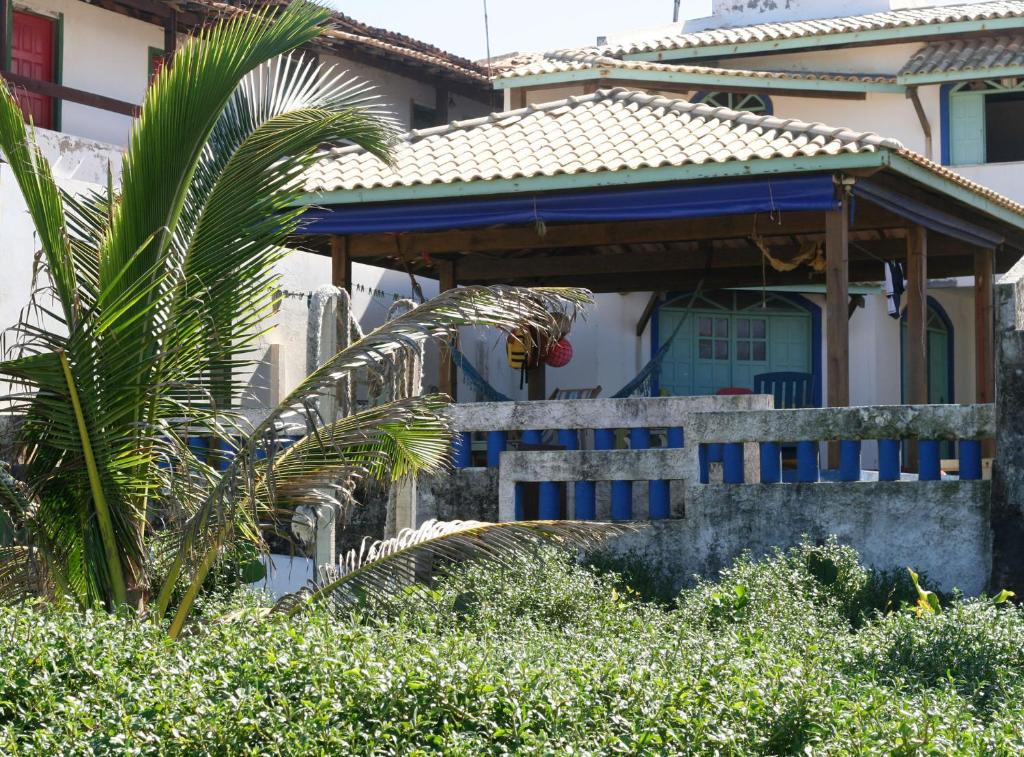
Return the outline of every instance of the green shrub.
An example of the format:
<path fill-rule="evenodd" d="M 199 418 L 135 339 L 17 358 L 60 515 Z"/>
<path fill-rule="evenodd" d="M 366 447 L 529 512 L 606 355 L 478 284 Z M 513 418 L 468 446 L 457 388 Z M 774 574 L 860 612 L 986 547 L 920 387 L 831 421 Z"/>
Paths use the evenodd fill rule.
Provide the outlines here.
<path fill-rule="evenodd" d="M 169 642 L 161 629 L 131 619 L 21 607 L 0 609 L 0 753 L 69 754 L 638 754 L 937 754 L 1020 753 L 1024 748 L 1019 724 L 1024 716 L 1024 618 L 1018 609 L 951 597 L 937 616 L 896 607 L 901 585 L 895 576 L 879 577 L 863 568 L 849 549 L 809 545 L 759 561 L 741 559 L 717 581 L 705 581 L 679 595 L 675 606 L 645 601 L 607 568 L 581 567 L 562 553 L 541 551 L 493 570 L 465 564 L 437 581 L 426 598 L 411 595 L 340 618 L 323 609 L 292 620 L 258 618 L 259 595 L 210 593 L 202 599 L 203 622 L 179 643 Z M 236 623 L 214 622 L 231 609 Z"/>

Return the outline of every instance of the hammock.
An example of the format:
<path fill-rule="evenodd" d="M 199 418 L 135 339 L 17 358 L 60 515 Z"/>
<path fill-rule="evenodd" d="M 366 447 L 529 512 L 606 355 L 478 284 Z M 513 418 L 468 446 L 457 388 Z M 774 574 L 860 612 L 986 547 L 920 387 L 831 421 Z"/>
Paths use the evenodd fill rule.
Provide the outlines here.
<path fill-rule="evenodd" d="M 632 397 L 650 397 L 655 377 L 660 375 L 663 362 L 676 336 L 686 320 L 687 312 L 667 340 L 658 351 L 636 376 L 610 398 L 617 399 Z M 487 380 L 457 348 L 451 347 L 452 360 L 462 372 L 467 382 L 482 395 L 482 401 L 493 402 L 507 402 L 512 400 L 489 384 Z"/>
<path fill-rule="evenodd" d="M 622 399 L 632 397 L 650 397 L 655 378 L 659 376 L 664 361 L 676 337 L 688 319 L 695 303 L 703 288 L 703 277 L 693 292 L 676 327 L 651 359 L 636 376 L 617 392 L 611 395 L 611 399 Z M 454 364 L 463 371 L 463 375 L 469 384 L 483 396 L 483 401 L 492 402 L 507 402 L 513 400 L 494 388 L 487 380 L 459 350 L 453 346 L 450 349 Z"/>

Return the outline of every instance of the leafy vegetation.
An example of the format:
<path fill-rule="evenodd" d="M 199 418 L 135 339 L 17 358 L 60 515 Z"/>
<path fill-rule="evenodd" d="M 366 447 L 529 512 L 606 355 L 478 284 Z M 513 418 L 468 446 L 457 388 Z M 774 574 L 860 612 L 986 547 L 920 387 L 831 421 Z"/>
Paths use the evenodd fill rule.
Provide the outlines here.
<path fill-rule="evenodd" d="M 0 751 L 68 753 L 295 753 L 602 754 L 613 753 L 830 754 L 1020 754 L 1024 747 L 1024 614 L 1008 603 L 946 596 L 933 614 L 914 611 L 918 594 L 906 573 L 877 575 L 862 568 L 851 550 L 833 545 L 800 547 L 763 561 L 742 560 L 715 581 L 703 581 L 668 603 L 643 601 L 604 560 L 601 569 L 580 567 L 561 552 L 538 550 L 497 568 L 466 564 L 454 570 L 423 594 L 374 601 L 343 621 L 322 607 L 291 619 L 279 614 L 255 623 L 259 602 L 245 595 L 200 599 L 202 616 L 217 619 L 233 608 L 234 623 L 210 622 L 175 645 L 155 627 L 94 611 L 85 615 L 21 607 L 0 609 Z"/>

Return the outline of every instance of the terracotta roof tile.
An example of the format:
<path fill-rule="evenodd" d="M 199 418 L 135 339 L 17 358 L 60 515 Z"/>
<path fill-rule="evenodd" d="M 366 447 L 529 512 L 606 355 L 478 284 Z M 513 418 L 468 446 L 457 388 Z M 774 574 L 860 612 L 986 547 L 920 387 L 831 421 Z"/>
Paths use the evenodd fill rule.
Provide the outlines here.
<path fill-rule="evenodd" d="M 934 24 L 1024 17 L 1024 0 L 992 0 L 958 5 L 907 9 L 861 15 L 788 22 L 778 22 L 736 27 L 726 27 L 668 35 L 657 38 L 610 45 L 602 49 L 604 53 L 615 56 L 725 45 L 733 45 L 864 31 L 907 28 Z"/>
<path fill-rule="evenodd" d="M 995 37 L 973 38 L 935 42 L 923 48 L 912 57 L 900 72 L 900 76 L 909 76 L 944 73 L 959 73 L 977 71 L 991 71 L 998 75 L 998 69 L 1024 66 L 1024 36 L 1001 36 Z"/>
<path fill-rule="evenodd" d="M 1011 211 L 1024 215 L 1024 206 L 978 184 L 907 149 L 898 141 L 871 133 L 768 115 L 760 115 L 618 88 L 409 133 L 396 146 L 393 165 L 388 165 L 356 146 L 329 150 L 320 162 L 303 177 L 303 190 L 308 193 L 461 183 L 565 174 L 613 172 L 621 170 L 821 155 L 854 154 L 886 150 Z"/>

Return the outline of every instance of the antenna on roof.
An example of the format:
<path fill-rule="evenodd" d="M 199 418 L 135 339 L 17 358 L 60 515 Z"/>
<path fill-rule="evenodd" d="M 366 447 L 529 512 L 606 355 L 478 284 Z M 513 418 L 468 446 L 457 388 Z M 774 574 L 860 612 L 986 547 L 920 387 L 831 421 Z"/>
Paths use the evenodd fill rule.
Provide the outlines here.
<path fill-rule="evenodd" d="M 487 0 L 483 0 L 484 23 L 485 29 L 485 41 L 487 61 L 487 73 L 489 79 L 491 76 L 491 53 L 489 33 L 489 22 L 488 15 Z"/>
<path fill-rule="evenodd" d="M 680 8 L 681 4 L 681 0 L 674 0 L 673 23 L 679 22 Z"/>

